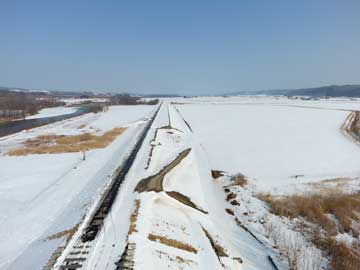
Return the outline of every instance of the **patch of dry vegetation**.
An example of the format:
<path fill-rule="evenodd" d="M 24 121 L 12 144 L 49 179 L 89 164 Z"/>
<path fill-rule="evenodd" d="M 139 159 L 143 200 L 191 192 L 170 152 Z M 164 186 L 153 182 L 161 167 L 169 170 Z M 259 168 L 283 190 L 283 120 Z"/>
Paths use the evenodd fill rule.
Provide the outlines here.
<path fill-rule="evenodd" d="M 338 232 L 342 233 L 346 232 L 358 238 L 360 233 L 359 228 L 360 217 L 359 215 L 360 209 L 360 193 L 352 194 L 346 194 L 337 189 L 337 192 L 324 192 L 305 195 L 296 195 L 278 198 L 275 198 L 270 195 L 262 194 L 258 197 L 269 204 L 271 212 L 276 215 L 291 218 L 303 217 L 308 221 L 318 225 L 323 231 L 314 231 L 312 240 L 316 246 L 325 251 L 330 255 L 333 269 L 338 270 L 356 270 L 360 269 L 360 251 L 359 247 L 353 246 L 349 246 L 343 243 L 338 242 L 334 237 Z"/>
<path fill-rule="evenodd" d="M 352 226 L 352 220 L 359 221 L 360 220 L 356 213 L 360 211 L 360 193 L 352 194 L 336 193 L 338 194 L 329 194 L 295 195 L 287 197 L 275 199 L 271 196 L 263 197 L 262 198 L 269 203 L 271 212 L 277 215 L 292 218 L 298 217 L 300 216 L 305 218 L 309 221 L 319 225 L 333 236 L 339 231 L 340 233 L 347 232 L 358 236 L 360 231 Z M 335 222 L 329 215 L 329 214 L 335 217 L 338 222 Z"/>
<path fill-rule="evenodd" d="M 136 200 L 135 203 L 135 209 L 133 213 L 131 214 L 130 219 L 130 225 L 129 229 L 128 234 L 129 235 L 135 232 L 138 232 L 136 228 L 136 224 L 138 216 L 140 205 L 140 200 Z"/>
<path fill-rule="evenodd" d="M 236 186 L 245 187 L 243 186 L 247 185 L 248 181 L 246 177 L 243 174 L 239 173 L 240 174 L 236 174 L 231 177 L 231 184 L 225 187 L 228 188 L 226 187 Z"/>
<path fill-rule="evenodd" d="M 78 135 L 73 135 L 69 136 L 65 135 L 44 135 L 38 136 L 32 139 L 27 140 L 22 148 L 11 150 L 6 155 L 14 156 L 18 156 L 32 154 L 48 154 L 57 153 L 76 152 L 87 151 L 93 149 L 104 148 L 114 141 L 116 137 L 123 133 L 127 128 L 115 128 L 111 130 L 106 132 L 102 135 L 97 136 L 91 133 L 85 133 Z"/>
<path fill-rule="evenodd" d="M 48 239 L 45 240 L 52 240 L 61 238 L 65 236 L 66 236 L 66 242 L 69 242 L 71 239 L 73 235 L 74 235 L 78 228 L 80 223 L 77 223 L 73 228 L 65 230 L 62 231 L 52 235 L 46 238 Z"/>
<path fill-rule="evenodd" d="M 148 237 L 149 240 L 156 242 L 179 249 L 180 249 L 197 254 L 197 249 L 196 249 L 189 244 L 173 239 L 168 238 L 164 236 L 155 235 L 153 234 L 149 234 Z"/>

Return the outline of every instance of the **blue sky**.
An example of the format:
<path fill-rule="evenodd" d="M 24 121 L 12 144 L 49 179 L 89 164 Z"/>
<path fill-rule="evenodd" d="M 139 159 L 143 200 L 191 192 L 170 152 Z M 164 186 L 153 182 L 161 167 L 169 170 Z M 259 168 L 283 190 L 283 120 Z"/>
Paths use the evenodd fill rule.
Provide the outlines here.
<path fill-rule="evenodd" d="M 308 87 L 330 84 L 360 83 L 360 0 L 274 1 L 230 1 L 185 1 L 120 1 L 73 1 L 32 1 L 0 0 L 0 85 L 46 89 L 81 90 L 106 90 L 151 93 L 212 94 L 230 91 Z"/>

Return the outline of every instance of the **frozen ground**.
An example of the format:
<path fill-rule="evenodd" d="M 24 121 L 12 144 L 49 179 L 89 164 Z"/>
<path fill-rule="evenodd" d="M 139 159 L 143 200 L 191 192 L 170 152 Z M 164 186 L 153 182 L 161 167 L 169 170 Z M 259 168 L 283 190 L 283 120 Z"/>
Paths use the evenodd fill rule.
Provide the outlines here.
<path fill-rule="evenodd" d="M 316 181 L 340 177 L 350 177 L 358 178 L 360 174 L 359 162 L 360 158 L 360 148 L 345 136 L 340 130 L 341 126 L 349 114 L 349 111 L 339 109 L 359 108 L 359 102 L 347 101 L 295 101 L 282 101 L 266 98 L 235 98 L 211 98 L 212 102 L 195 99 L 188 99 L 189 104 L 176 106 L 186 119 L 205 148 L 208 154 L 212 168 L 235 173 L 240 172 L 252 178 L 258 190 L 280 193 L 296 190 L 300 183 Z"/>
<path fill-rule="evenodd" d="M 26 119 L 33 119 L 49 117 L 62 115 L 69 114 L 70 114 L 76 111 L 79 108 L 73 107 L 55 107 L 53 108 L 46 108 L 41 110 L 36 114 L 29 116 L 26 117 Z"/>
<path fill-rule="evenodd" d="M 80 222 L 87 209 L 98 196 L 108 182 L 113 172 L 119 165 L 144 124 L 143 118 L 149 116 L 155 106 L 116 106 L 111 108 L 106 112 L 95 114 L 91 113 L 6 137 L 0 141 L 0 201 L 0 269 L 40 269 L 47 261 L 56 247 L 61 243 L 63 239 L 45 240 L 51 235 L 73 227 Z M 101 133 L 113 128 L 126 126 L 129 128 L 107 148 L 88 151 L 84 162 L 81 153 L 72 153 L 41 155 L 31 155 L 19 157 L 10 157 L 5 155 L 6 150 L 17 146 L 25 140 L 39 135 L 52 134 L 77 134 L 90 131 Z"/>

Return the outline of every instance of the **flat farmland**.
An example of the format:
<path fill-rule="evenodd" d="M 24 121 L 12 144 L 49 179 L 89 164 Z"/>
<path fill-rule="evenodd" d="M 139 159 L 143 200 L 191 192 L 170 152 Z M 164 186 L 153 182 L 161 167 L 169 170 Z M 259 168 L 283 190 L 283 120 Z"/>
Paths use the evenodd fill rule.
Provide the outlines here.
<path fill-rule="evenodd" d="M 232 99 L 220 99 L 210 102 L 201 102 L 176 106 L 189 123 L 199 140 L 207 151 L 211 166 L 215 169 L 222 170 L 232 173 L 242 173 L 251 179 L 259 191 L 286 192 L 293 188 L 298 184 L 336 178 L 357 178 L 360 174 L 360 147 L 343 134 L 341 127 L 350 113 L 347 109 L 355 104 L 341 106 L 339 102 L 334 105 L 328 102 L 313 104 L 305 101 L 290 104 L 269 99 L 259 102 L 250 99 L 243 103 L 239 102 L 240 98 Z"/>

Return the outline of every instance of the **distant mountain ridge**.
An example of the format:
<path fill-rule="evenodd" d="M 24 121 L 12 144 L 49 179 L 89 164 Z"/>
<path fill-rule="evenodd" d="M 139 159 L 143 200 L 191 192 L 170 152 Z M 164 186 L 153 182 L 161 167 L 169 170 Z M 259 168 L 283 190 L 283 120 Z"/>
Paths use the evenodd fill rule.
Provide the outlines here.
<path fill-rule="evenodd" d="M 274 89 L 266 90 L 244 91 L 229 92 L 221 95 L 226 96 L 256 95 L 289 96 L 296 96 L 319 97 L 360 97 L 360 85 L 349 84 L 347 85 L 333 85 L 317 87 L 310 88 L 288 89 Z M 69 96 L 83 94 L 91 95 L 96 94 L 90 91 L 58 91 L 52 90 L 48 91 L 40 90 L 32 90 L 24 88 L 6 87 L 0 87 L 0 91 L 9 91 L 32 92 L 46 92 L 50 94 L 57 95 Z M 178 97 L 183 96 L 178 94 L 135 94 L 142 97 L 156 98 L 167 97 Z"/>
<path fill-rule="evenodd" d="M 295 96 L 299 96 L 322 97 L 360 97 L 360 85 L 331 85 L 329 86 L 315 87 L 311 88 L 289 89 L 268 90 L 250 91 L 243 91 L 233 92 L 225 95 L 276 95 Z"/>

